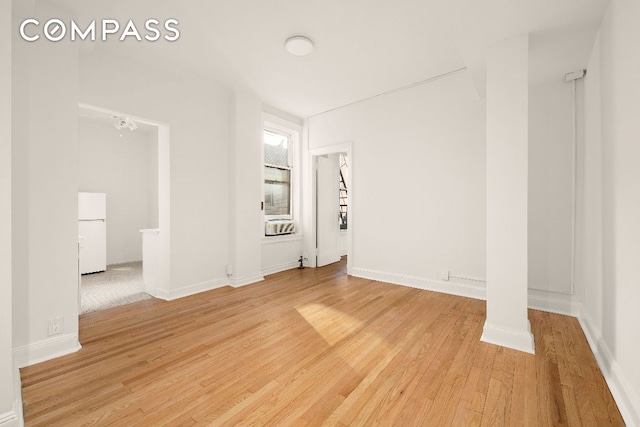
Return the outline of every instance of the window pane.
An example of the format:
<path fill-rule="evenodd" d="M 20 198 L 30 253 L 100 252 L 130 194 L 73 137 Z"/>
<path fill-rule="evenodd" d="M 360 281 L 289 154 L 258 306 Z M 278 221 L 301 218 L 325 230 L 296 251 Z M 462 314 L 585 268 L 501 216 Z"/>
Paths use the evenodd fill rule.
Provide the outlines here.
<path fill-rule="evenodd" d="M 290 168 L 289 159 L 289 138 L 288 136 L 265 130 L 264 133 L 264 160 L 265 164 Z"/>
<path fill-rule="evenodd" d="M 264 174 L 265 176 L 264 192 L 265 202 L 265 215 L 290 215 L 290 185 L 291 171 L 268 166 L 265 166 Z"/>

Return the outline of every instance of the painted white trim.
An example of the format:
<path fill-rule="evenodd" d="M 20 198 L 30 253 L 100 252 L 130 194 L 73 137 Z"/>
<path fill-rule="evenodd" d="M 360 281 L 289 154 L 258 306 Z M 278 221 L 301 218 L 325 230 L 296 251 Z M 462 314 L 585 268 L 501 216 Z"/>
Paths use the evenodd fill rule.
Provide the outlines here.
<path fill-rule="evenodd" d="M 597 362 L 608 386 L 618 407 L 626 425 L 630 427 L 640 427 L 640 398 L 633 391 L 626 381 L 619 365 L 598 330 L 594 327 L 594 323 L 586 311 L 583 306 L 578 319 Z"/>
<path fill-rule="evenodd" d="M 568 296 L 572 296 L 574 295 L 571 291 L 567 292 L 560 290 L 556 290 L 548 289 L 548 287 L 543 286 L 536 283 L 529 282 L 528 285 L 528 289 L 536 291 L 547 292 L 555 294 Z"/>
<path fill-rule="evenodd" d="M 295 234 L 284 235 L 272 236 L 263 236 L 261 242 L 263 245 L 270 244 L 286 243 L 287 242 L 302 241 L 303 236 L 300 232 Z"/>
<path fill-rule="evenodd" d="M 530 330 L 530 324 L 528 331 L 524 331 L 499 327 L 485 322 L 482 335 L 480 341 L 501 346 L 524 352 L 531 354 L 535 354 L 535 350 L 534 337 Z"/>
<path fill-rule="evenodd" d="M 420 289 L 438 292 L 465 297 L 483 300 L 486 300 L 486 290 L 484 286 L 475 285 L 463 283 L 456 283 L 452 282 L 393 273 L 353 267 L 350 275 L 357 277 Z"/>
<path fill-rule="evenodd" d="M 575 301 L 573 297 L 565 294 L 545 292 L 533 289 L 528 289 L 528 308 L 575 317 L 579 317 L 581 310 L 581 304 Z"/>
<path fill-rule="evenodd" d="M 82 348 L 79 342 L 77 333 L 66 334 L 55 336 L 33 343 L 15 347 L 13 351 L 16 365 L 20 368 L 49 360 L 76 352 Z"/>
<path fill-rule="evenodd" d="M 5 427 L 13 426 L 17 426 L 21 425 L 20 420 L 16 412 L 15 402 L 13 407 L 10 411 L 0 414 L 0 426 Z"/>
<path fill-rule="evenodd" d="M 297 268 L 299 267 L 299 261 L 292 261 L 290 262 L 284 263 L 273 266 L 263 268 L 262 271 L 263 276 L 266 276 L 284 271 Z"/>
<path fill-rule="evenodd" d="M 255 283 L 265 280 L 262 274 L 255 274 L 257 275 L 248 276 L 240 278 L 232 278 L 231 281 L 230 286 L 236 288 Z"/>
<path fill-rule="evenodd" d="M 161 288 L 157 289 L 155 297 L 168 301 L 170 301 L 215 289 L 226 286 L 228 284 L 226 279 L 215 279 L 213 280 L 206 281 L 170 290 L 162 289 Z"/>
<path fill-rule="evenodd" d="M 350 275 L 393 284 L 466 297 L 477 299 L 486 300 L 486 286 L 472 283 L 449 281 L 385 272 L 354 267 Z M 575 301 L 575 297 L 564 294 L 547 292 L 533 289 L 528 289 L 528 308 L 559 314 L 577 317 L 581 314 L 581 304 Z"/>

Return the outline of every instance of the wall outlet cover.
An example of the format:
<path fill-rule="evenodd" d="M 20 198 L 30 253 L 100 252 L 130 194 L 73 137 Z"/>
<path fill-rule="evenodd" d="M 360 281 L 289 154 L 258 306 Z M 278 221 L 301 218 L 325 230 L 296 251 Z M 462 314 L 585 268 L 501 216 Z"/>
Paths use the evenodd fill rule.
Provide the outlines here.
<path fill-rule="evenodd" d="M 62 317 L 56 317 L 51 319 L 50 319 L 48 323 L 48 335 L 50 336 L 60 334 L 64 331 L 64 318 Z"/>

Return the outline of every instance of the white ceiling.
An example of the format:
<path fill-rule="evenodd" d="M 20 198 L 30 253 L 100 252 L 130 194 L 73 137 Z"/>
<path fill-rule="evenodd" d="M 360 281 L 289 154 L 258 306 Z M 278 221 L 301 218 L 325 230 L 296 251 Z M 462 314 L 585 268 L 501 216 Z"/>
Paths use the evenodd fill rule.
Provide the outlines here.
<path fill-rule="evenodd" d="M 484 96 L 486 74 L 484 59 L 487 48 L 495 43 L 518 35 L 529 34 L 529 45 L 530 53 L 529 62 L 530 82 L 533 86 L 554 79 L 562 80 L 566 73 L 586 68 L 588 58 L 608 0 L 450 0 L 448 13 L 453 34 L 456 39 L 461 54 L 470 71 L 479 94 Z"/>
<path fill-rule="evenodd" d="M 533 85 L 552 79 L 562 79 L 565 73 L 586 67 L 589 52 L 608 0 L 395 0 L 188 0 L 179 2 L 168 0 L 55 0 L 76 13 L 79 21 L 106 17 L 141 22 L 148 18 L 178 18 L 181 38 L 175 43 L 158 42 L 152 43 L 122 42 L 83 44 L 83 54 L 90 56 L 95 49 L 112 50 L 139 60 L 222 81 L 230 85 L 248 85 L 268 104 L 301 117 L 305 117 L 465 67 L 469 70 L 481 97 L 484 89 L 484 55 L 488 46 L 501 40 L 525 33 L 530 33 L 530 78 Z M 305 35 L 314 41 L 316 49 L 310 56 L 293 57 L 284 51 L 284 41 L 292 35 Z"/>

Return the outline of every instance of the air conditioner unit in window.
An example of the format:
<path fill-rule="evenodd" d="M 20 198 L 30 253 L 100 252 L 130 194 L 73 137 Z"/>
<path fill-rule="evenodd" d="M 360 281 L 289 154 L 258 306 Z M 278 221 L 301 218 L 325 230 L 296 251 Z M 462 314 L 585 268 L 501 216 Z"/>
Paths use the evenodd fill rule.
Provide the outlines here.
<path fill-rule="evenodd" d="M 269 220 L 265 221 L 265 236 L 272 236 L 288 234 L 293 234 L 295 231 L 295 223 L 293 220 L 283 219 L 279 219 L 275 220 Z"/>

